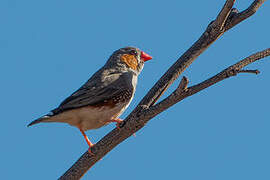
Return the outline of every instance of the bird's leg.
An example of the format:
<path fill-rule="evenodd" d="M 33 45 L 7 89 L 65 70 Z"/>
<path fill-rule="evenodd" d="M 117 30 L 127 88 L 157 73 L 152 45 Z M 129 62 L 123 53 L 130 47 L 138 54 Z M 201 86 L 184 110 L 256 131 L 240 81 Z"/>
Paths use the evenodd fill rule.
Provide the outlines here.
<path fill-rule="evenodd" d="M 116 119 L 112 119 L 107 122 L 116 122 L 117 124 L 116 125 L 119 130 L 120 130 L 120 124 L 124 121 L 122 119 L 118 118 Z"/>
<path fill-rule="evenodd" d="M 79 129 L 80 131 L 84 137 L 84 138 L 86 141 L 89 147 L 88 152 L 93 155 L 95 154 L 91 151 L 91 147 L 92 147 L 95 145 L 92 143 L 91 142 L 85 133 L 80 127 Z"/>

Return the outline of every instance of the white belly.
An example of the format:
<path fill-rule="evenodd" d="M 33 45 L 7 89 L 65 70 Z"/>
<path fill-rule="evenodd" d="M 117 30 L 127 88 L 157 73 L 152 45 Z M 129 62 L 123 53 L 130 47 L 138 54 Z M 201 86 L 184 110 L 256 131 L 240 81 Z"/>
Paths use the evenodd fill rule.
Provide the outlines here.
<path fill-rule="evenodd" d="M 109 123 L 110 120 L 118 118 L 123 112 L 126 108 L 128 104 L 124 105 L 117 105 L 113 107 L 114 108 L 108 106 L 102 107 L 94 107 L 88 106 L 71 110 L 66 111 L 50 118 L 48 121 L 53 122 L 64 122 L 69 124 L 73 126 L 79 127 L 83 130 L 85 131 L 87 130 L 99 128 Z"/>

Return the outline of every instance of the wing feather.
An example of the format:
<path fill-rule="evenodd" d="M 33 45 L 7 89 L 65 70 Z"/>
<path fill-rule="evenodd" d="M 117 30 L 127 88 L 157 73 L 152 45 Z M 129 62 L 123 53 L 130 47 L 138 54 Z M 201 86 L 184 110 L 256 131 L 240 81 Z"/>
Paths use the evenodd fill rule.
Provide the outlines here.
<path fill-rule="evenodd" d="M 131 97 L 133 94 L 135 89 L 132 85 L 132 81 L 129 73 L 125 73 L 114 77 L 119 77 L 115 79 L 109 78 L 107 78 L 109 79 L 102 82 L 95 83 L 98 81 L 96 80 L 94 84 L 92 80 L 92 78 L 87 82 L 80 88 L 70 96 L 63 101 L 59 106 L 59 107 L 55 109 L 52 111 L 54 115 L 58 114 L 64 111 L 76 108 L 78 108 L 86 106 L 96 106 L 106 102 L 111 102 L 115 97 L 119 97 L 123 95 Z"/>

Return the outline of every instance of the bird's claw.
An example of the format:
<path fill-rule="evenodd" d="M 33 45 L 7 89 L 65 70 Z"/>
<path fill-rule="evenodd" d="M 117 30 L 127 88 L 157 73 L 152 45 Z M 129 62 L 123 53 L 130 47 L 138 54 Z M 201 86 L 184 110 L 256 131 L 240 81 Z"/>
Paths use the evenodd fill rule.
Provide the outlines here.
<path fill-rule="evenodd" d="M 88 152 L 89 154 L 94 156 L 95 155 L 92 151 L 91 148 L 95 145 L 93 144 L 92 143 L 91 147 L 88 148 Z"/>

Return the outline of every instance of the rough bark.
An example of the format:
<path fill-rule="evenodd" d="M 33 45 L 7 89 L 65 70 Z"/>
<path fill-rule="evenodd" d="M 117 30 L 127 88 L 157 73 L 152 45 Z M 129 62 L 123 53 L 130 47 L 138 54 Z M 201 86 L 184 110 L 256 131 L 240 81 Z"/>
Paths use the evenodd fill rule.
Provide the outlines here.
<path fill-rule="evenodd" d="M 66 179 L 79 179 L 98 161 L 115 147 L 144 126 L 149 120 L 178 102 L 212 85 L 225 79 L 236 75 L 239 73 L 259 73 L 259 70 L 243 70 L 242 68 L 258 60 L 270 55 L 270 49 L 266 49 L 260 52 L 254 54 L 231 66 L 205 81 L 194 86 L 188 87 L 188 78 L 183 77 L 177 89 L 169 96 L 157 104 L 156 103 L 161 96 L 166 90 L 197 57 L 201 54 L 215 41 L 228 30 L 254 14 L 265 1 L 266 0 L 255 0 L 246 10 L 239 12 L 233 7 L 235 0 L 227 0 L 216 19 L 210 23 L 203 34 L 167 71 L 156 83 L 133 111 L 127 117 L 122 124 L 120 130 L 116 128 L 103 137 L 92 149 L 93 154 L 95 155 L 89 154 L 87 150 L 59 179 L 63 180 Z"/>

